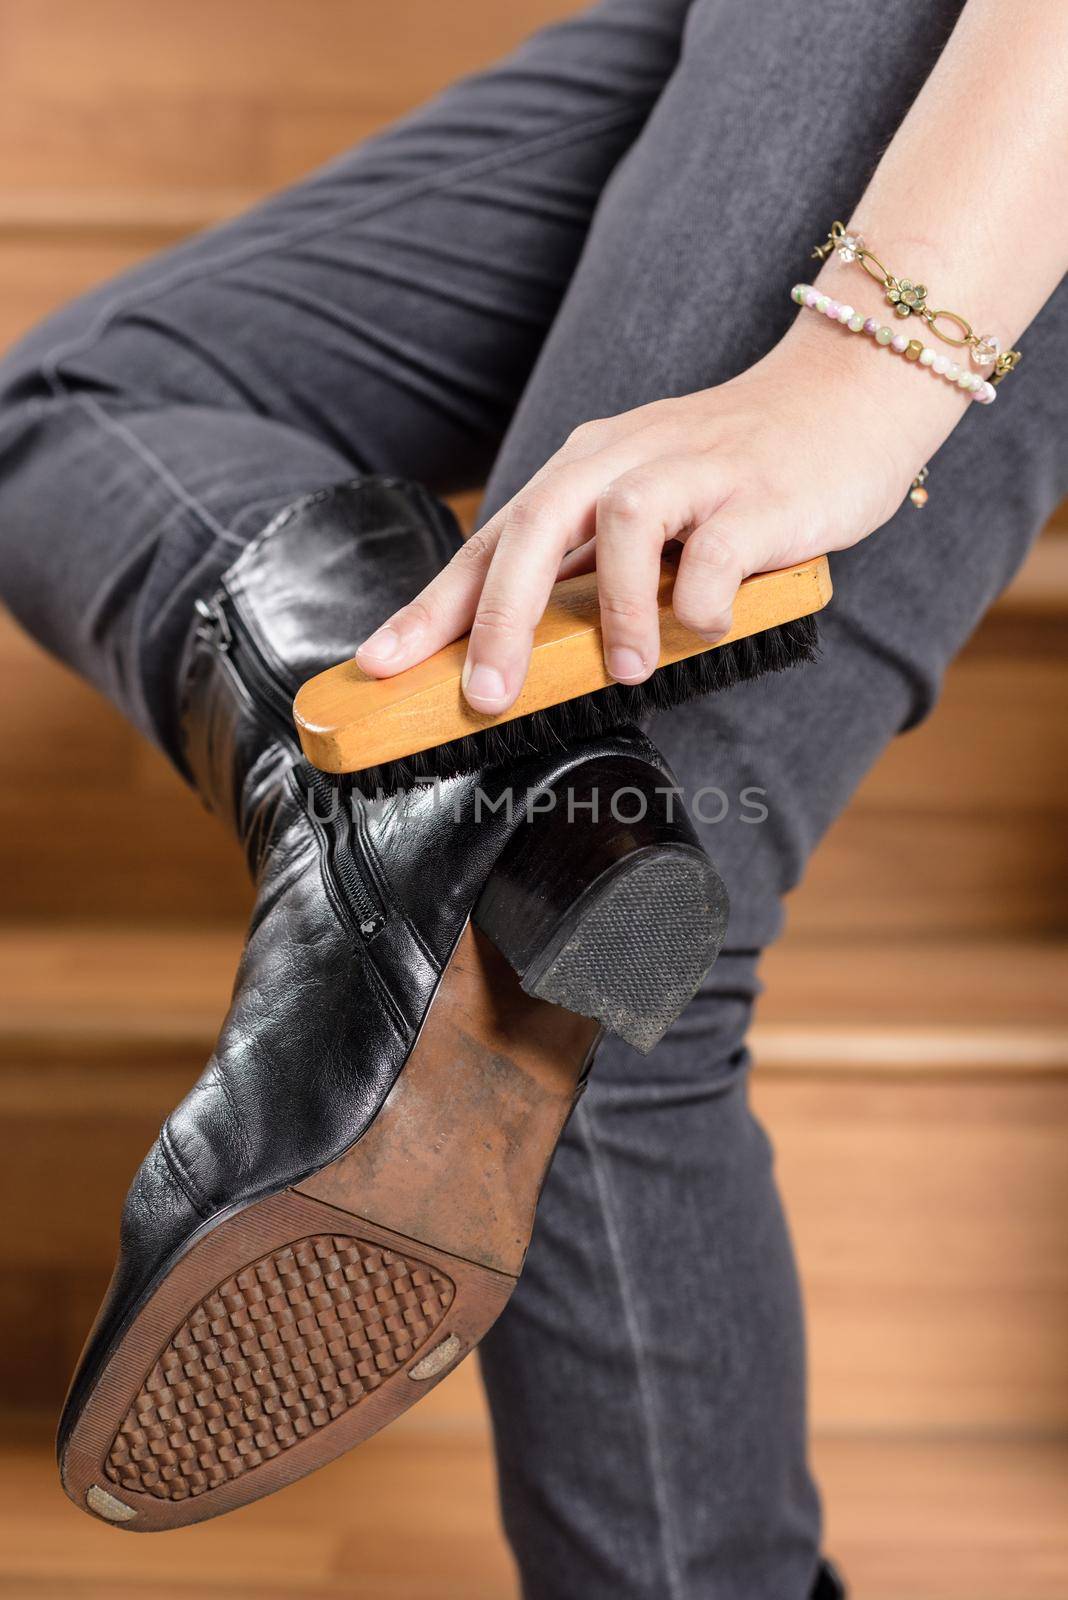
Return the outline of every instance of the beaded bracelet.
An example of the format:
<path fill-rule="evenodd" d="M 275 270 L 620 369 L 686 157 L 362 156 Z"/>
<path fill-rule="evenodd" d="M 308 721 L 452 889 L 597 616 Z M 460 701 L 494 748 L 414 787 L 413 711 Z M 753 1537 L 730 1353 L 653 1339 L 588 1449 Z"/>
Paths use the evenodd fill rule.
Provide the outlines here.
<path fill-rule="evenodd" d="M 878 324 L 874 318 L 864 316 L 850 305 L 841 303 L 809 284 L 796 284 L 791 291 L 791 297 L 798 305 L 814 310 L 843 325 L 853 332 L 862 332 L 873 337 L 877 345 L 927 369 L 931 375 L 943 378 L 965 392 L 981 404 L 989 404 L 997 398 L 997 390 L 991 382 L 952 361 L 916 339 L 910 339 L 903 333 L 895 333 L 891 327 Z"/>
<path fill-rule="evenodd" d="M 874 338 L 877 345 L 927 369 L 932 376 L 944 378 L 981 404 L 991 404 L 997 397 L 997 390 L 991 382 L 951 361 L 915 339 L 911 339 L 870 317 L 866 318 L 850 305 L 838 302 L 811 285 L 797 284 L 791 289 L 791 298 L 797 305 L 821 313 L 855 333 L 861 332 Z M 929 497 L 925 485 L 929 470 L 925 465 L 910 485 L 909 498 L 914 507 L 923 508 Z"/>
<path fill-rule="evenodd" d="M 847 233 L 842 222 L 836 221 L 832 225 L 826 241 L 812 250 L 812 257 L 823 262 L 835 249 L 843 263 L 857 262 L 884 288 L 886 300 L 894 306 L 895 315 L 902 318 L 915 314 L 927 323 L 938 338 L 954 347 L 968 347 L 973 361 L 980 367 L 993 365 L 991 380 L 996 386 L 1015 368 L 1021 358 L 1020 350 L 1001 351 L 997 336 L 975 334 L 969 322 L 959 314 L 945 309 L 933 310 L 927 305 L 927 290 L 925 285 L 894 276 L 865 245 L 861 235 Z M 954 323 L 962 337 L 953 337 L 936 326 L 940 319 Z"/>

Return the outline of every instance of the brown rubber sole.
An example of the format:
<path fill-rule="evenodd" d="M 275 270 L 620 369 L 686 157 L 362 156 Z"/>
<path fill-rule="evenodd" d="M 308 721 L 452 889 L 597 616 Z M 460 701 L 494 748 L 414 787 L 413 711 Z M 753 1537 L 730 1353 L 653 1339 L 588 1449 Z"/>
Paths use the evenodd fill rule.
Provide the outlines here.
<path fill-rule="evenodd" d="M 469 925 L 450 962 L 412 1055 L 370 1127 L 347 1153 L 297 1184 L 225 1217 L 198 1237 L 136 1312 L 77 1419 L 60 1462 L 64 1487 L 75 1504 L 128 1531 L 145 1532 L 184 1526 L 239 1507 L 315 1470 L 389 1424 L 455 1367 L 489 1329 L 512 1293 L 529 1241 L 538 1195 L 598 1031 L 597 1023 L 525 994 L 511 968 L 485 936 Z"/>

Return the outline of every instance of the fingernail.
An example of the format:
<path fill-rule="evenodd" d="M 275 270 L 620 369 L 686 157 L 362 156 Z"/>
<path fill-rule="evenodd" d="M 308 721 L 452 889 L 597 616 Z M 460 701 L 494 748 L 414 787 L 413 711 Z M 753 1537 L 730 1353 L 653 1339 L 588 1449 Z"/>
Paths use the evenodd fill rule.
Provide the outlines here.
<path fill-rule="evenodd" d="M 396 655 L 400 647 L 401 639 L 397 630 L 387 625 L 379 629 L 358 647 L 356 653 L 357 657 L 366 656 L 376 661 L 388 661 Z"/>
<path fill-rule="evenodd" d="M 465 698 L 479 709 L 496 710 L 507 697 L 505 681 L 501 672 L 494 667 L 482 663 L 471 666 L 469 662 L 465 667 L 462 680 L 462 686 Z"/>
<path fill-rule="evenodd" d="M 614 679 L 622 681 L 643 677 L 645 673 L 645 664 L 640 654 L 634 649 L 627 647 L 614 647 L 607 653 L 607 668 Z"/>

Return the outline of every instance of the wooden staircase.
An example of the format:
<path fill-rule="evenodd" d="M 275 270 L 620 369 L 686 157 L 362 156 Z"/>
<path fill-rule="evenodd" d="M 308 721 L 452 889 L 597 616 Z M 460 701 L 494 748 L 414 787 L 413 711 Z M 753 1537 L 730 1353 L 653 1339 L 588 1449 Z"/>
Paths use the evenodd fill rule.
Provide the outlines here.
<path fill-rule="evenodd" d="M 939 710 L 889 752 L 821 849 L 765 971 L 768 988 L 754 1032 L 756 1102 L 774 1137 L 809 1301 L 816 1457 L 827 1494 L 830 1544 L 851 1571 L 857 1600 L 1068 1600 L 1068 970 L 1068 754 L 1061 733 L 1068 690 L 1068 517 L 1063 517 L 950 673 Z M 202 1066 L 226 1002 L 251 896 L 232 842 L 107 706 L 0 620 L 0 1127 L 0 1207 L 15 1223 L 0 1234 L 0 1592 L 23 1600 L 248 1600 L 283 1594 L 306 1600 L 503 1600 L 515 1590 L 495 1521 L 485 1415 L 471 1362 L 389 1434 L 274 1501 L 166 1541 L 119 1540 L 75 1514 L 56 1490 L 46 1431 L 111 1267 L 121 1194 L 161 1119 Z M 383 10 L 339 0 L 221 0 L 0 3 L 0 136 L 7 156 L 0 198 L 0 346 L 81 289 L 291 179 L 578 1 L 401 1 Z"/>

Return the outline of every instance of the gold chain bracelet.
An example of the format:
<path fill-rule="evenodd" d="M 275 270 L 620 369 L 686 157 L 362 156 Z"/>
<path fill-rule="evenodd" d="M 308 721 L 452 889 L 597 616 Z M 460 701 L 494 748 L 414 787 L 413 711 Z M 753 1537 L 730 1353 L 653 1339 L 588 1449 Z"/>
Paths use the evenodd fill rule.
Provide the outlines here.
<path fill-rule="evenodd" d="M 835 221 L 824 243 L 813 248 L 812 257 L 823 262 L 835 249 L 843 263 L 857 261 L 883 288 L 885 297 L 898 317 L 919 316 L 943 342 L 958 347 L 968 347 L 973 361 L 979 367 L 994 366 L 989 381 L 997 385 L 1017 366 L 1022 357 L 1019 350 L 1001 350 L 998 339 L 992 335 L 977 335 L 964 317 L 947 309 L 932 310 L 927 303 L 927 286 L 905 278 L 896 278 L 865 245 L 861 235 L 848 233 L 841 221 Z M 940 319 L 954 324 L 960 336 L 956 337 L 937 327 Z"/>

